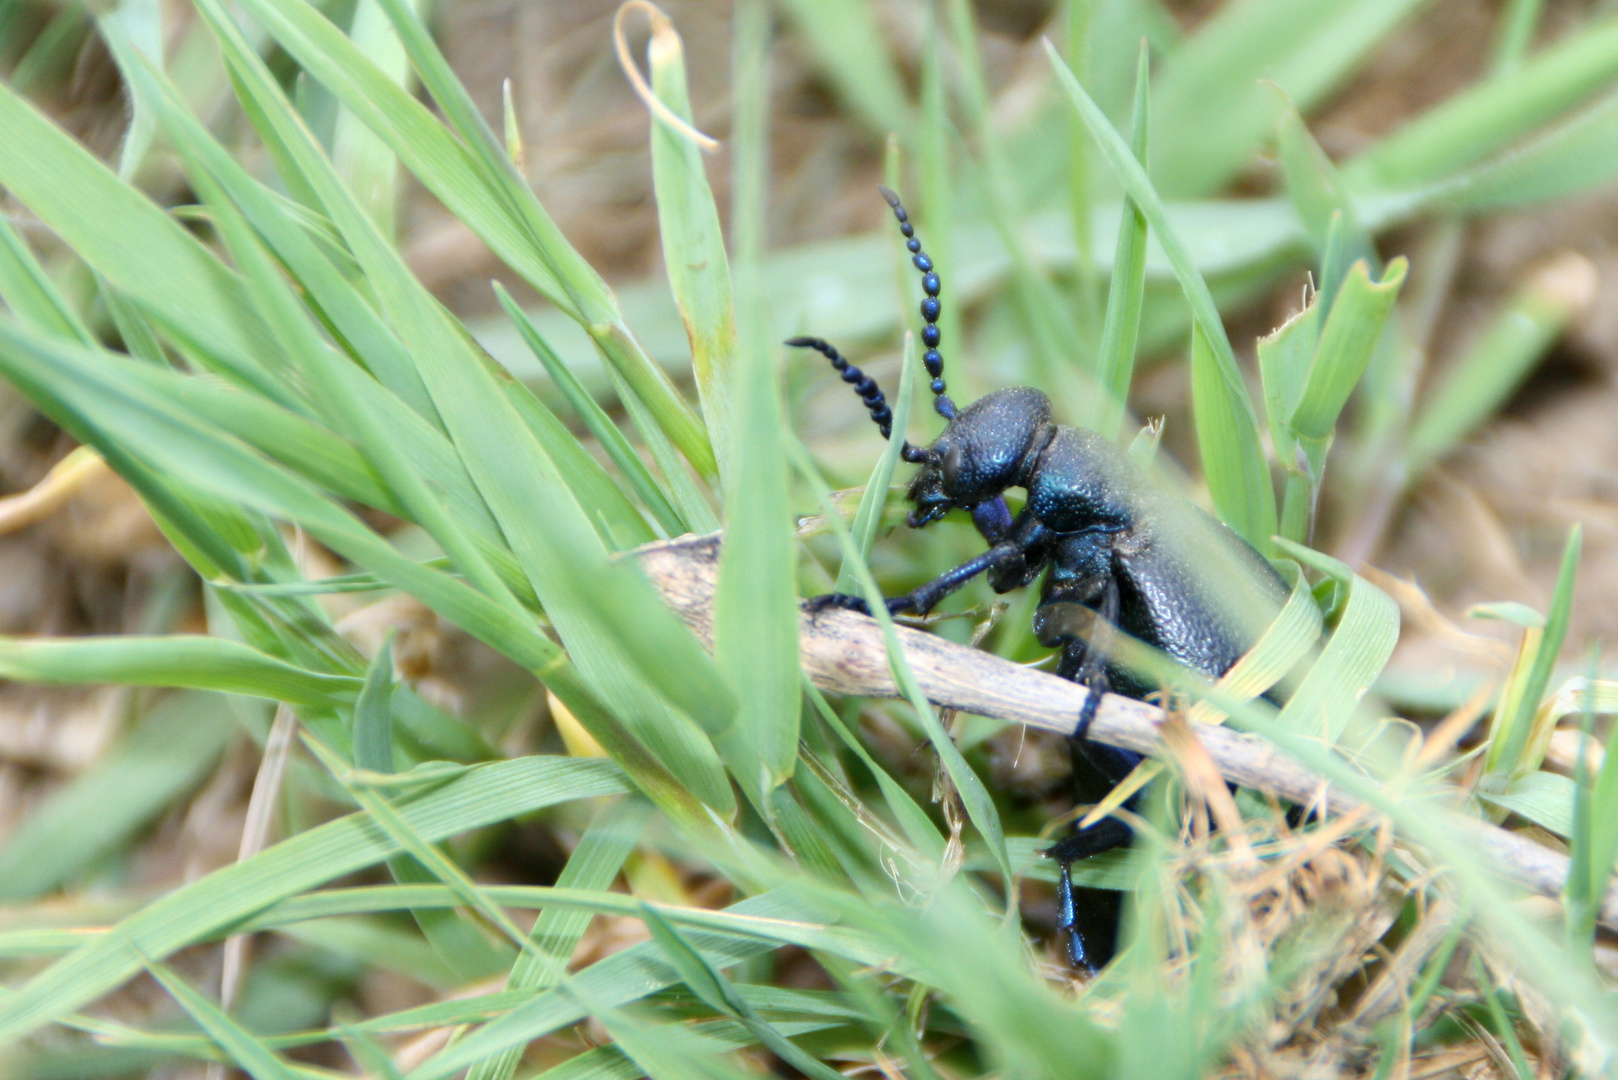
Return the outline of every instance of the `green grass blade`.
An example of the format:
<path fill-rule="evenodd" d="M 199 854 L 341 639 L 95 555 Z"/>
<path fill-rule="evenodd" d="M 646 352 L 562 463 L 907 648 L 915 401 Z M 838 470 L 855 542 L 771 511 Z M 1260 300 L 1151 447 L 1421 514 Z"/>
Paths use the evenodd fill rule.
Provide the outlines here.
<path fill-rule="evenodd" d="M 215 1004 L 164 965 L 155 962 L 147 964 L 147 970 L 220 1048 L 229 1059 L 255 1080 L 293 1080 L 294 1074 L 288 1065 L 275 1056 L 273 1052 Z"/>
<path fill-rule="evenodd" d="M 1495 74 L 1506 74 L 1519 67 L 1531 44 L 1542 12 L 1543 0 L 1509 0 L 1497 26 L 1492 59 L 1492 67 Z"/>
<path fill-rule="evenodd" d="M 770 338 L 756 282 L 763 249 L 767 150 L 766 67 L 769 38 L 764 9 L 744 8 L 735 32 L 738 76 L 756 80 L 737 93 L 760 104 L 740 115 L 733 139 L 735 209 L 733 219 L 739 290 L 738 309 L 740 350 L 735 357 L 731 442 L 721 450 L 726 455 L 725 537 L 714 601 L 714 655 L 740 703 L 732 725 L 719 739 L 728 767 L 761 812 L 768 815 L 769 793 L 791 776 L 796 763 L 801 709 L 796 568 L 778 361 L 779 349 Z"/>
<path fill-rule="evenodd" d="M 1516 715 L 1507 719 L 1505 744 L 1491 747 L 1485 761 L 1490 772 L 1518 775 L 1538 769 L 1549 732 L 1536 739 L 1535 720 L 1566 636 L 1582 544 L 1582 528 L 1575 524 L 1568 536 L 1550 608 L 1533 659 L 1520 690 L 1502 696 L 1516 704 Z"/>
<path fill-rule="evenodd" d="M 1608 18 L 1568 37 L 1540 53 L 1515 71 L 1487 80 L 1425 112 L 1345 166 L 1344 179 L 1354 191 L 1402 189 L 1437 180 L 1476 163 L 1525 136 L 1604 89 L 1610 89 L 1618 74 L 1618 19 Z"/>
<path fill-rule="evenodd" d="M 625 325 L 607 286 L 561 235 L 467 98 L 415 15 L 401 2 L 381 0 L 419 74 L 459 129 L 464 142 L 458 141 L 422 106 L 392 82 L 334 26 L 303 0 L 251 0 L 244 6 L 300 63 L 393 148 L 405 165 L 508 264 L 548 298 L 580 322 L 608 360 L 631 385 L 682 452 L 704 476 L 713 475 L 713 456 L 700 421 L 675 391 L 668 377 L 648 360 Z M 209 18 L 221 34 L 223 20 L 216 14 Z"/>
<path fill-rule="evenodd" d="M 383 236 L 393 237 L 395 230 L 398 160 L 391 148 L 346 107 L 339 107 L 332 143 L 332 158 L 335 169 Z M 377 0 L 361 0 L 354 7 L 350 36 L 357 49 L 369 57 L 389 80 L 407 91 L 410 69 L 402 45 Z"/>
<path fill-rule="evenodd" d="M 1592 266 L 1580 256 L 1569 256 L 1536 272 L 1499 311 L 1478 340 L 1449 366 L 1418 410 L 1407 439 L 1406 459 L 1409 472 L 1413 477 L 1454 448 L 1509 397 L 1567 325 L 1568 321 L 1588 303 L 1595 286 Z"/>
<path fill-rule="evenodd" d="M 1153 91 L 1155 138 L 1150 172 L 1160 192 L 1175 199 L 1206 195 L 1224 188 L 1271 131 L 1282 106 L 1268 82 L 1307 109 L 1321 101 L 1359 67 L 1373 47 L 1423 5 L 1423 0 L 1296 0 L 1278 5 L 1262 0 L 1245 0 L 1222 6 L 1166 58 Z"/>
<path fill-rule="evenodd" d="M 8 81 L 20 94 L 58 88 L 54 84 L 65 80 L 83 52 L 91 27 L 91 13 L 84 8 L 61 8 L 40 31 L 38 35 L 8 73 Z M 22 42 L 8 42 L 8 51 L 21 46 Z"/>
<path fill-rule="evenodd" d="M 664 263 L 672 293 L 681 312 L 691 347 L 693 372 L 708 432 L 719 458 L 721 478 L 726 475 L 724 448 L 729 445 L 737 338 L 729 265 L 716 207 L 703 164 L 702 151 L 686 134 L 674 129 L 654 115 L 651 122 L 652 169 Z M 683 44 L 673 25 L 659 15 L 654 17 L 648 53 L 652 90 L 675 116 L 693 124 L 687 85 Z M 738 108 L 744 100 L 737 91 Z"/>
<path fill-rule="evenodd" d="M 623 320 L 614 295 L 590 264 L 569 244 L 518 171 L 414 10 L 403 0 L 380 0 L 423 80 L 474 159 L 491 194 L 510 210 L 508 232 L 519 245 L 538 251 L 579 312 L 582 324 L 600 351 L 644 405 L 661 430 L 706 481 L 716 480 L 715 451 L 703 423 L 660 368 L 651 362 Z M 283 4 L 300 0 L 276 0 Z"/>
<path fill-rule="evenodd" d="M 893 433 L 867 482 L 850 531 L 862 559 L 868 559 L 881 521 L 893 474 L 900 457 L 915 395 L 914 385 L 919 364 L 913 334 L 907 332 L 904 339 L 901 373 L 897 393 L 892 399 Z M 833 591 L 851 594 L 857 582 L 853 568 L 845 564 L 840 570 Z"/>
<path fill-rule="evenodd" d="M 95 683 L 182 687 L 250 695 L 297 704 L 329 707 L 338 702 L 352 702 L 361 685 L 357 679 L 302 669 L 225 638 L 174 635 L 154 637 L 110 636 L 70 639 L 0 638 L 0 676 L 17 681 L 76 684 Z"/>
<path fill-rule="evenodd" d="M 1050 279 L 1048 267 L 1018 229 L 1021 197 L 1002 133 L 995 122 L 974 12 L 969 0 L 947 0 L 945 7 L 959 74 L 958 82 L 967 124 L 978 146 L 981 180 L 989 220 L 1010 261 L 1010 284 L 1013 298 L 1040 363 L 1041 384 L 1053 399 L 1058 415 L 1085 416 L 1094 394 L 1094 344 L 1080 334 L 1068 304 Z M 955 279 L 953 267 L 940 261 L 935 252 L 934 259 L 946 281 Z"/>
<path fill-rule="evenodd" d="M 267 347 L 269 336 L 240 281 L 180 225 L 100 163 L 9 89 L 0 85 L 0 185 L 25 204 L 95 270 L 142 305 L 168 331 L 220 363 L 234 379 L 285 405 L 295 400 L 273 373 L 281 362 Z"/>
<path fill-rule="evenodd" d="M 12 1039 L 95 1000 L 139 972 L 145 958 L 159 959 L 224 929 L 275 902 L 376 863 L 400 850 L 398 846 L 360 813 L 306 831 L 251 858 L 218 870 L 149 904 L 105 935 L 53 964 L 0 1004 L 0 1037 Z M 430 842 L 569 800 L 625 792 L 621 770 L 606 761 L 535 757 L 475 767 L 456 780 L 399 807 L 404 821 Z"/>
<path fill-rule="evenodd" d="M 1610 183 L 1618 172 L 1618 94 L 1609 94 L 1570 119 L 1512 149 L 1504 155 L 1445 183 L 1435 196 L 1436 203 L 1463 211 L 1497 210 L 1557 200 Z"/>
<path fill-rule="evenodd" d="M 659 425 L 653 412 L 623 377 L 615 370 L 610 372 L 613 388 L 662 476 L 662 489 L 692 531 L 703 533 L 715 531 L 719 528 L 719 521 L 711 505 L 709 491 L 690 474 L 673 443 Z"/>
<path fill-rule="evenodd" d="M 540 446 L 556 461 L 561 478 L 595 525 L 598 536 L 610 551 L 623 551 L 655 539 L 655 534 L 618 484 L 551 410 L 527 385 L 515 379 L 484 355 L 479 356 L 499 389 L 503 392 Z"/>
<path fill-rule="evenodd" d="M 415 470 L 396 440 L 396 433 L 385 428 L 379 416 L 365 410 L 364 396 L 356 384 L 364 377 L 326 346 L 308 315 L 299 304 L 244 220 L 214 179 L 197 164 L 192 170 L 192 183 L 213 208 L 219 228 L 283 351 L 295 359 L 309 386 L 324 403 L 328 415 L 346 422 L 371 462 L 415 520 L 444 548 L 461 572 L 478 589 L 517 614 L 520 605 L 465 529 L 456 521 Z M 184 138 L 195 131 L 170 118 L 183 152 L 197 153 L 202 143 Z"/>
<path fill-rule="evenodd" d="M 693 1037 L 689 1025 L 680 1022 L 664 1023 L 653 1020 L 654 1013 L 646 1008 L 630 1013 L 596 1001 L 586 992 L 581 997 L 590 1014 L 597 1019 L 628 1058 L 638 1066 L 647 1080 L 741 1080 L 748 1075 L 731 1063 L 713 1053 L 706 1041 Z"/>
<path fill-rule="evenodd" d="M 669 535 L 678 535 L 688 530 L 683 520 L 669 503 L 657 482 L 615 424 L 545 340 L 533 322 L 497 281 L 493 287 L 501 304 L 550 377 L 646 506 Z"/>
<path fill-rule="evenodd" d="M 887 841 L 892 848 L 908 858 L 909 869 L 914 870 L 918 879 L 923 879 L 939 865 L 944 855 L 944 841 L 932 820 L 903 787 L 869 752 L 831 707 L 822 692 L 805 677 L 805 690 L 816 711 L 842 742 L 872 774 L 912 851 L 906 851 L 904 845 L 893 839 Z"/>
<path fill-rule="evenodd" d="M 1389 264 L 1380 281 L 1372 282 L 1365 262 L 1356 262 L 1335 295 L 1289 422 L 1293 439 L 1309 458 L 1312 483 L 1317 490 L 1325 471 L 1326 457 L 1339 416 L 1384 335 L 1409 264 L 1401 257 Z"/>
<path fill-rule="evenodd" d="M 1315 490 L 1309 460 L 1294 436 L 1289 419 L 1297 406 L 1310 365 L 1318 345 L 1321 302 L 1317 293 L 1302 311 L 1294 315 L 1278 329 L 1258 340 L 1256 349 L 1269 429 L 1276 459 L 1283 469 L 1284 495 L 1278 534 L 1294 542 L 1307 543 L 1315 511 Z"/>
<path fill-rule="evenodd" d="M 1352 718 L 1355 707 L 1387 664 L 1399 636 L 1399 607 L 1390 597 L 1337 561 L 1285 540 L 1279 542 L 1282 552 L 1334 577 L 1348 589 L 1346 604 L 1329 641 L 1283 707 L 1279 722 L 1291 725 L 1293 730 L 1312 732 L 1329 744 L 1337 741 Z"/>
<path fill-rule="evenodd" d="M 0 216 L 0 299 L 19 320 L 43 330 L 87 344 L 95 343 L 91 333 L 57 288 L 39 261 L 8 220 Z"/>
<path fill-rule="evenodd" d="M 721 910 L 659 903 L 657 908 L 669 920 L 695 934 L 708 933 L 728 939 L 764 942 L 772 946 L 795 944 L 861 961 L 881 959 L 882 942 L 863 932 L 825 921 L 825 913 L 773 890 Z M 276 928 L 300 921 L 344 915 L 432 907 L 447 908 L 463 903 L 446 885 L 394 885 L 326 890 L 281 901 L 253 918 L 227 928 L 230 933 Z M 642 899 L 624 893 L 544 886 L 487 886 L 487 896 L 503 906 L 637 917 Z M 654 952 L 655 947 L 634 947 L 641 953 Z M 907 975 L 914 972 L 908 964 L 899 965 Z"/>
<path fill-rule="evenodd" d="M 1301 399 L 1310 367 L 1318 347 L 1321 310 L 1319 297 L 1318 293 L 1303 310 L 1293 315 L 1279 328 L 1258 340 L 1256 349 L 1266 409 L 1266 417 L 1275 447 L 1275 454 L 1284 467 L 1291 469 L 1296 463 L 1290 421 Z"/>
<path fill-rule="evenodd" d="M 1574 797 L 1575 822 L 1572 830 L 1569 874 L 1564 894 L 1568 940 L 1583 962 L 1590 965 L 1601 899 L 1606 893 L 1618 856 L 1618 827 L 1614 826 L 1618 795 L 1618 755 L 1607 754 L 1598 770 L 1593 770 L 1585 758 L 1592 744 L 1586 741 L 1581 747 L 1575 774 L 1577 781 Z M 1586 694 L 1584 702 L 1583 730 L 1588 741 L 1599 702 L 1594 694 Z M 1539 771 L 1522 777 L 1519 783 L 1555 775 Z M 1592 674 L 1597 664 L 1591 659 Z"/>
<path fill-rule="evenodd" d="M 971 768 L 921 690 L 900 647 L 879 586 L 853 544 L 853 538 L 832 505 L 830 491 L 800 442 L 788 446 L 797 470 L 817 496 L 841 544 L 845 564 L 854 567 L 862 594 L 883 631 L 889 663 L 897 685 L 915 712 L 948 777 L 957 790 L 969 819 L 982 837 L 1005 881 L 1013 879 L 999 812 L 980 777 Z"/>
<path fill-rule="evenodd" d="M 396 771 L 392 721 L 394 695 L 392 645 L 391 636 L 372 660 L 353 714 L 353 762 L 356 769 L 384 776 Z M 509 964 L 507 952 L 495 948 L 478 928 L 456 911 L 422 910 L 411 913 L 436 955 L 457 983 L 471 982 Z M 403 854 L 388 860 L 394 879 L 401 883 L 427 883 L 437 878 L 417 860 Z M 394 827 L 389 830 L 410 852 L 417 841 L 406 842 L 402 828 Z M 365 791 L 364 798 L 377 799 L 381 796 Z"/>
<path fill-rule="evenodd" d="M 897 68 L 884 46 L 885 36 L 872 8 L 856 0 L 788 0 L 782 5 L 807 38 L 840 95 L 876 134 L 912 130 L 911 111 Z"/>
<path fill-rule="evenodd" d="M 1216 351 L 1199 322 L 1191 330 L 1191 377 L 1194 419 L 1205 479 L 1220 517 L 1262 553 L 1271 549 L 1270 535 L 1277 526 L 1274 493 L 1267 465 L 1258 446 L 1258 432 L 1244 388 L 1238 392 L 1226 378 Z"/>
<path fill-rule="evenodd" d="M 377 773 L 392 773 L 396 769 L 392 723 L 393 673 L 392 640 L 390 636 L 372 660 L 354 707 L 353 736 L 353 760 L 355 768 Z"/>
<path fill-rule="evenodd" d="M 1315 141 L 1296 107 L 1288 104 L 1281 117 L 1277 133 L 1277 149 L 1288 196 L 1303 222 L 1318 256 L 1324 257 L 1335 218 L 1338 231 L 1340 257 L 1344 267 L 1362 259 L 1373 269 L 1381 265 L 1372 239 L 1360 218 L 1354 201 L 1335 165 Z M 1324 302 L 1328 311 L 1335 297 L 1326 292 Z M 1322 269 L 1322 292 L 1328 274 Z M 1338 277 L 1334 269 L 1329 276 Z"/>
<path fill-rule="evenodd" d="M 1092 232 L 1095 198 L 1099 194 L 1093 173 L 1094 150 L 1081 119 L 1074 114 L 1067 118 L 1068 151 L 1066 165 L 1067 202 L 1070 207 L 1076 260 L 1074 278 L 1075 306 L 1081 333 L 1088 339 L 1099 340 L 1101 316 L 1098 306 L 1099 289 L 1094 258 L 1094 237 Z M 1095 38 L 1093 5 L 1077 0 L 1065 0 L 1063 13 L 1065 57 L 1078 78 L 1095 88 L 1089 48 Z M 924 83 L 923 106 L 929 104 Z M 1104 360 L 1102 356 L 1098 361 L 1098 372 Z"/>
<path fill-rule="evenodd" d="M 635 846 L 650 814 L 651 805 L 643 800 L 630 798 L 618 800 L 600 814 L 581 838 L 556 882 L 556 888 L 605 891 L 612 883 Z M 530 934 L 538 949 L 521 953 L 506 984 L 506 990 L 539 991 L 555 985 L 565 972 L 565 960 L 571 956 L 594 916 L 591 912 L 546 905 Z M 513 1047 L 481 1060 L 469 1071 L 467 1080 L 510 1080 L 522 1056 L 521 1049 Z M 560 959 L 562 963 L 546 964 L 536 959 L 542 955 Z"/>
<path fill-rule="evenodd" d="M 1576 783 L 1568 777 L 1542 771 L 1527 773 L 1515 779 L 1502 792 L 1480 787 L 1476 794 L 1483 803 L 1513 812 L 1559 836 L 1573 838 L 1577 844 L 1575 816 Z M 1570 870 L 1569 886 L 1573 887 L 1573 878 Z"/>
<path fill-rule="evenodd" d="M 1276 526 L 1275 495 L 1258 436 L 1256 415 L 1211 293 L 1172 227 L 1163 204 L 1130 149 L 1047 41 L 1046 50 L 1063 90 L 1078 111 L 1166 253 L 1190 305 L 1194 322 L 1192 357 L 1194 407 L 1205 472 L 1220 517 L 1261 551 L 1267 550 Z"/>
<path fill-rule="evenodd" d="M 1116 437 L 1126 409 L 1139 336 L 1141 309 L 1144 301 L 1147 220 L 1133 201 L 1126 196 L 1122 208 L 1098 356 L 1097 380 L 1100 390 L 1092 416 L 1094 428 L 1108 438 Z M 1138 162 L 1145 163 L 1148 151 L 1149 95 L 1149 49 L 1142 44 L 1137 71 L 1130 149 Z"/>
<path fill-rule="evenodd" d="M 559 986 L 527 1001 L 424 1062 L 408 1075 L 408 1080 L 443 1080 L 502 1049 L 518 1046 L 581 1021 L 588 1013 L 576 998 Z M 620 1006 L 637 1000 L 678 982 L 678 974 L 663 960 L 655 942 L 642 942 L 595 964 L 572 977 L 573 987 L 582 985 L 594 1006 Z M 689 938 L 711 965 L 722 970 L 750 957 L 764 955 L 778 947 L 777 940 L 694 927 Z M 715 915 L 762 916 L 785 931 L 800 922 L 821 922 L 822 914 L 805 902 L 791 897 L 786 890 L 775 890 L 743 901 Z M 881 944 L 860 935 L 865 947 L 858 950 L 879 963 Z M 827 942 L 817 942 L 815 947 L 825 947 Z"/>
<path fill-rule="evenodd" d="M 715 970 L 694 946 L 652 906 L 643 904 L 642 913 L 646 925 L 683 982 L 712 1010 L 739 1020 L 762 1045 L 795 1070 L 816 1080 L 844 1080 L 843 1074 L 825 1065 L 788 1040 L 775 1026 L 763 1020 L 719 971 Z"/>
<path fill-rule="evenodd" d="M 116 289 L 109 287 L 105 281 L 100 280 L 100 294 L 127 353 L 149 364 L 166 366 L 169 362 L 157 333 L 138 305 L 124 298 Z"/>
<path fill-rule="evenodd" d="M 235 730 L 223 699 L 207 694 L 179 694 L 160 701 L 139 721 L 133 731 L 88 768 L 33 809 L 12 831 L 0 851 L 0 901 L 13 904 L 33 899 L 61 886 L 99 859 L 121 850 L 123 845 L 206 779 Z"/>
<path fill-rule="evenodd" d="M 97 20 L 101 38 L 106 44 L 123 76 L 129 99 L 129 122 L 119 154 L 118 177 L 133 184 L 158 129 L 152 103 L 143 87 L 135 86 L 127 75 L 139 56 L 161 60 L 165 49 L 164 4 L 150 0 L 132 0 L 100 14 Z"/>
<path fill-rule="evenodd" d="M 688 716 L 715 729 L 729 722 L 731 700 L 708 658 L 629 565 L 611 564 L 591 521 L 565 481 L 561 463 L 581 448 L 558 424 L 544 446 L 442 308 L 408 275 L 396 254 L 355 209 L 300 129 L 290 127 L 269 91 L 263 91 L 263 117 L 279 127 L 279 138 L 322 199 L 366 272 L 370 284 L 409 350 L 459 455 L 574 658 L 597 692 L 656 755 L 715 807 L 728 811 L 732 799 L 712 748 L 692 722 L 659 701 L 654 685 Z M 424 492 L 418 510 L 441 526 L 444 538 L 474 569 L 478 565 L 459 541 L 456 527 Z M 397 452 L 378 431 L 368 450 L 383 460 Z M 263 75 L 255 60 L 236 49 L 243 78 Z M 420 484 L 407 467 L 399 463 L 395 487 Z M 483 576 L 478 582 L 499 601 L 505 591 Z"/>
<path fill-rule="evenodd" d="M 483 889 L 470 879 L 465 872 L 416 830 L 384 795 L 375 789 L 355 783 L 345 762 L 335 751 L 306 733 L 303 740 L 326 768 L 343 783 L 350 796 L 393 841 L 434 879 L 444 884 L 462 903 L 481 914 L 512 943 L 525 948 L 536 948 L 503 910 L 488 898 Z M 448 935 L 439 934 L 440 942 L 448 943 Z M 436 929 L 443 930 L 452 924 L 440 924 Z M 464 945 L 466 935 L 459 935 Z"/>
<path fill-rule="evenodd" d="M 298 358 L 331 423 L 352 433 L 407 507 L 410 516 L 429 531 L 479 587 L 499 600 L 505 589 L 467 536 L 412 467 L 412 450 L 401 444 L 395 424 L 400 410 L 322 343 L 313 326 L 237 222 L 234 208 L 216 204 L 215 213 L 245 271 L 256 271 L 249 279 L 285 343 L 285 352 Z M 363 253 L 370 281 L 393 300 L 394 310 L 414 304 L 431 312 L 437 305 L 408 275 L 361 209 L 339 186 L 334 172 L 309 142 L 255 59 L 245 54 L 237 42 L 232 50 L 243 91 L 254 93 L 259 112 L 312 188 L 324 196 L 356 250 Z M 607 476 L 554 417 L 537 405 L 526 413 L 532 431 L 554 459 L 580 501 L 598 513 L 608 529 L 623 533 L 629 542 L 649 538 L 637 514 Z M 226 186 L 235 200 L 252 209 L 259 227 L 297 253 L 303 238 L 257 184 L 174 102 L 164 116 L 175 138 L 188 153 L 206 159 L 211 177 L 198 177 L 195 182 L 210 189 L 214 181 Z M 438 471 L 446 488 L 460 493 L 461 505 L 472 504 L 474 522 L 487 517 L 477 497 L 455 473 L 455 451 L 446 447 L 448 457 Z M 319 259 L 304 242 L 303 266 L 319 275 Z M 409 393 L 422 383 L 413 369 L 410 378 L 398 379 Z M 385 346 L 382 370 L 389 370 L 399 361 Z M 345 287 L 328 281 L 324 297 Z M 421 432 L 431 447 L 438 445 L 433 432 Z M 520 390 L 512 390 L 519 408 L 524 404 Z"/>
<path fill-rule="evenodd" d="M 406 558 L 355 518 L 222 433 L 212 431 L 163 400 L 111 388 L 103 382 L 103 364 L 91 354 L 28 336 L 0 321 L 0 369 L 56 421 L 113 460 L 126 440 L 154 456 L 158 471 L 216 498 L 242 501 L 271 516 L 299 523 L 332 549 L 422 600 L 437 612 L 548 682 L 592 733 L 663 808 L 679 818 L 701 824 L 709 818 L 693 804 L 687 789 L 673 783 L 666 769 L 607 715 L 556 645 L 528 617 L 514 613 L 458 581 Z"/>

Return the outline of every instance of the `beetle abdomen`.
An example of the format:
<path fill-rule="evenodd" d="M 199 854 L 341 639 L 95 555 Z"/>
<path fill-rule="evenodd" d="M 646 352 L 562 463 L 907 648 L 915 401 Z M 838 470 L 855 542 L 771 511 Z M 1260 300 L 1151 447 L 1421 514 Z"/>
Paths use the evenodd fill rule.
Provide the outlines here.
<path fill-rule="evenodd" d="M 1154 518 L 1150 528 L 1139 530 L 1114 550 L 1114 573 L 1120 589 L 1120 629 L 1160 649 L 1190 667 L 1214 677 L 1223 675 L 1249 650 L 1277 614 L 1286 597 L 1285 581 L 1262 556 L 1228 527 L 1194 507 L 1177 507 L 1171 529 Z M 1135 697 L 1155 689 L 1121 671 L 1113 671 L 1113 682 L 1120 691 Z"/>

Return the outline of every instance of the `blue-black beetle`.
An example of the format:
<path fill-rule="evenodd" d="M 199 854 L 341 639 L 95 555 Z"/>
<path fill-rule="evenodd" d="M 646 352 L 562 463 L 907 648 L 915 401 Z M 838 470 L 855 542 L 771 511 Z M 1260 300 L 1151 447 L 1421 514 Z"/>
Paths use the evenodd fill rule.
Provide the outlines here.
<path fill-rule="evenodd" d="M 1049 398 L 1037 389 L 999 389 L 960 411 L 945 393 L 939 326 L 941 282 L 896 194 L 882 187 L 923 280 L 923 353 L 937 412 L 948 425 L 929 447 L 903 446 L 903 459 L 920 466 L 909 487 L 910 526 L 920 528 L 956 509 L 969 511 L 989 550 L 887 604 L 890 612 L 921 614 L 981 573 L 998 594 L 1025 586 L 1046 575 L 1033 629 L 1042 645 L 1061 650 L 1056 673 L 1092 689 L 1071 741 L 1076 801 L 1097 802 L 1139 762 L 1138 755 L 1092 742 L 1085 736 L 1103 690 L 1143 697 L 1155 690 L 1111 661 L 1105 638 L 1115 628 L 1208 675 L 1221 676 L 1246 652 L 1286 596 L 1284 580 L 1256 550 L 1208 514 L 1153 489 L 1117 445 L 1093 432 L 1052 422 Z M 1073 887 L 1069 873 L 1072 862 L 1129 843 L 1130 829 L 1120 819 L 1107 818 L 1063 838 L 1045 853 L 1061 864 L 1060 920 L 1074 965 L 1095 972 L 1109 960 L 1115 947 L 1120 894 Z M 886 439 L 891 434 L 892 415 L 878 385 L 820 338 L 800 337 L 786 343 L 822 352 L 860 396 Z M 810 604 L 867 610 L 863 599 L 828 593 Z M 1014 487 L 1026 490 L 1026 503 L 1013 517 L 1003 495 Z"/>

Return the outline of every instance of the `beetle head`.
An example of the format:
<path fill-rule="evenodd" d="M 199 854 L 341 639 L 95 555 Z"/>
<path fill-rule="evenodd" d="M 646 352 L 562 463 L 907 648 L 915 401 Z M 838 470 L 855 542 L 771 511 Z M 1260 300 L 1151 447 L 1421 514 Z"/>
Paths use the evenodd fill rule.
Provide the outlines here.
<path fill-rule="evenodd" d="M 1050 402 L 1044 393 L 1030 388 L 1009 388 L 990 393 L 956 415 L 931 446 L 906 455 L 921 465 L 912 482 L 907 496 L 916 508 L 909 516 L 909 525 L 918 528 L 944 516 L 951 509 L 972 507 L 1022 483 L 1025 463 L 1050 437 Z"/>

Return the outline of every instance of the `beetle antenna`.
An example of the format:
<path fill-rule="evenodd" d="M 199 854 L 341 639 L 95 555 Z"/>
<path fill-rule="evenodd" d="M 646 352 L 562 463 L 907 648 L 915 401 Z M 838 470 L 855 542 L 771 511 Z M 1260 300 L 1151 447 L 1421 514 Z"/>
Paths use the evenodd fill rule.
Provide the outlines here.
<path fill-rule="evenodd" d="M 919 306 L 924 323 L 921 336 L 925 349 L 922 359 L 932 380 L 930 388 L 935 397 L 935 411 L 946 420 L 953 419 L 957 413 L 955 405 L 945 392 L 946 386 L 942 376 L 943 358 L 937 347 L 942 339 L 937 322 L 941 309 L 939 297 L 941 282 L 930 257 L 923 250 L 907 212 L 896 193 L 884 185 L 877 187 L 895 215 L 916 269 L 922 273 L 922 282 L 925 295 Z"/>
<path fill-rule="evenodd" d="M 851 385 L 860 396 L 872 419 L 878 426 L 884 439 L 890 438 L 893 417 L 883 394 L 875 380 L 850 364 L 834 347 L 824 340 L 816 337 L 794 337 L 784 342 L 787 346 L 811 348 L 825 356 L 842 377 L 843 381 Z"/>

